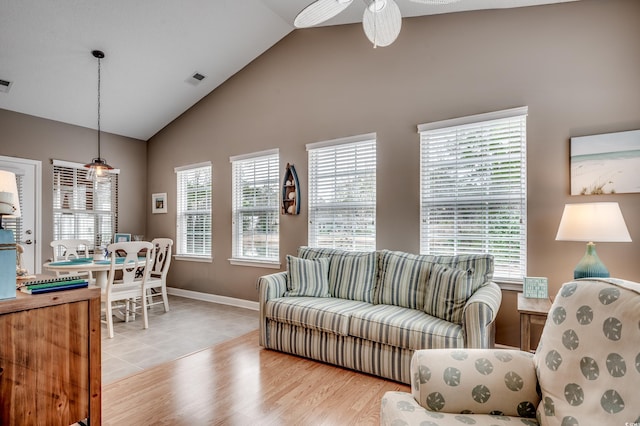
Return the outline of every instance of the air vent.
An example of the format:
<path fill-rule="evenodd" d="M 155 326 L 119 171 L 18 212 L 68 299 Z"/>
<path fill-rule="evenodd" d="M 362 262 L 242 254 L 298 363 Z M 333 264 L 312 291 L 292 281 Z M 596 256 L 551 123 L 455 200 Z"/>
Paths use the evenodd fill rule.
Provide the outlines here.
<path fill-rule="evenodd" d="M 0 79 L 0 92 L 8 93 L 12 84 L 12 82 L 6 80 Z"/>
<path fill-rule="evenodd" d="M 199 85 L 206 77 L 206 76 L 198 72 L 194 72 L 186 81 L 189 83 L 195 86 Z"/>

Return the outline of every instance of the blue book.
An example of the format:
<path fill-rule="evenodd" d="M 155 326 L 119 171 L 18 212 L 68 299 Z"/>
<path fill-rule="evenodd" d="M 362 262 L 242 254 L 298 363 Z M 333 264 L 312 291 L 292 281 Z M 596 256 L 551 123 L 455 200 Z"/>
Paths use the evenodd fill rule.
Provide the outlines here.
<path fill-rule="evenodd" d="M 88 287 L 88 281 L 76 281 L 74 282 L 67 282 L 53 283 L 48 285 L 36 286 L 29 286 L 21 287 L 20 290 L 21 291 L 28 294 L 36 294 L 67 290 L 79 288 L 83 288 Z"/>

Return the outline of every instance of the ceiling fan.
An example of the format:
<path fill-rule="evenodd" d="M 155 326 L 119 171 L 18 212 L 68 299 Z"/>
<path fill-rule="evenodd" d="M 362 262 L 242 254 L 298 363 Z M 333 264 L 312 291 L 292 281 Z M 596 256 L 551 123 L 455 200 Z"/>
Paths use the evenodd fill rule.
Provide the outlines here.
<path fill-rule="evenodd" d="M 363 25 L 365 34 L 375 47 L 379 46 L 383 47 L 392 44 L 399 35 L 402 23 L 402 17 L 398 6 L 395 0 L 363 0 L 366 5 L 363 17 Z M 354 0 L 316 0 L 301 11 L 294 20 L 294 27 L 299 28 L 306 28 L 314 26 L 333 18 L 349 6 Z M 440 5 L 453 3 L 461 0 L 409 0 L 415 3 L 431 5 Z"/>

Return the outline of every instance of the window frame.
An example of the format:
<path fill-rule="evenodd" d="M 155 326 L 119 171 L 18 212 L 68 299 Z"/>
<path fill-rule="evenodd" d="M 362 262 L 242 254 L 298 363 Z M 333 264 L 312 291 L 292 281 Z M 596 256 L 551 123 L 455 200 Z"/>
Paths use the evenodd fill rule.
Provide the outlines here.
<path fill-rule="evenodd" d="M 52 174 L 52 239 L 86 239 L 92 242 L 90 250 L 106 246 L 111 243 L 114 235 L 118 230 L 119 169 L 110 170 L 108 180 L 101 182 L 94 182 L 85 178 L 87 170 L 83 164 L 55 159 L 51 161 L 53 167 Z M 93 218 L 93 230 L 90 234 L 81 232 L 77 227 L 82 225 L 81 214 Z M 73 230 L 63 230 L 62 218 L 72 216 L 74 221 Z M 71 199 L 65 196 L 64 190 L 61 180 L 66 177 L 71 180 L 70 185 L 63 185 L 67 188 L 66 195 L 71 191 Z M 108 210 L 96 208 L 96 201 L 99 205 L 101 199 L 110 206 Z M 89 204 L 92 205 L 92 209 L 81 208 Z"/>
<path fill-rule="evenodd" d="M 308 246 L 314 247 L 336 248 L 353 251 L 375 251 L 377 243 L 377 205 L 377 133 L 369 133 L 354 136 L 307 144 L 308 160 Z M 342 232 L 327 232 L 321 238 L 319 223 L 330 221 L 332 213 L 334 222 L 343 227 Z M 363 186 L 370 186 L 372 190 L 351 191 L 348 183 L 355 178 L 360 178 Z M 332 200 L 321 205 L 319 193 L 324 193 L 326 198 L 337 197 L 336 191 L 343 191 L 341 200 Z M 358 242 L 354 236 L 361 232 L 365 241 Z M 367 218 L 364 222 L 354 220 L 357 215 Z M 356 170 L 350 171 L 347 167 L 360 164 Z M 326 170 L 318 170 L 319 165 L 325 166 Z M 350 232 L 345 228 L 353 224 Z M 328 212 L 323 218 L 322 210 Z M 324 243 L 318 241 L 324 239 Z"/>
<path fill-rule="evenodd" d="M 279 269 L 281 265 L 280 260 L 280 225 L 279 221 L 280 211 L 280 166 L 279 149 L 274 149 L 230 157 L 232 166 L 232 256 L 228 261 L 233 265 L 274 268 Z M 249 256 L 243 253 L 244 245 L 240 244 L 243 240 L 241 236 L 245 234 L 242 224 L 241 216 L 246 213 L 252 213 L 259 216 L 263 215 L 267 218 L 271 215 L 275 217 L 276 239 L 277 240 L 275 254 L 268 256 Z M 260 205 L 246 206 L 239 205 L 247 201 L 243 196 L 244 190 L 257 187 L 257 179 L 255 175 L 250 183 L 238 188 L 238 180 L 246 167 L 267 169 L 266 176 L 260 176 L 261 180 L 267 178 L 267 191 L 274 193 L 267 197 L 253 200 Z M 250 235 L 257 235 L 260 233 L 247 233 Z"/>
<path fill-rule="evenodd" d="M 176 242 L 174 259 L 181 260 L 203 262 L 211 262 L 213 258 L 213 225 L 212 221 L 213 201 L 213 171 L 211 161 L 177 167 L 173 170 L 176 174 Z M 187 184 L 183 179 L 199 179 L 198 173 L 208 173 L 208 181 L 201 185 L 195 187 L 194 190 L 200 192 L 204 191 L 204 198 L 199 200 L 204 204 L 204 208 L 194 209 L 189 209 L 187 205 L 189 200 L 187 194 L 183 194 L 184 188 Z M 205 228 L 197 231 L 204 236 L 204 240 L 198 243 L 194 236 L 191 241 L 181 229 L 189 227 L 185 221 L 188 217 L 197 218 L 203 216 L 200 221 Z M 189 244 L 194 245 L 200 244 L 204 246 L 199 251 L 186 249 Z"/>
<path fill-rule="evenodd" d="M 494 255 L 494 281 L 519 287 L 527 270 L 527 123 L 528 107 L 522 107 L 418 125 L 420 145 L 420 254 L 430 254 L 451 255 L 469 253 L 486 253 Z M 448 237 L 444 231 L 434 232 L 429 229 L 429 223 L 437 223 L 436 204 L 441 212 L 451 209 L 456 222 L 453 227 L 449 224 Z M 434 249 L 446 247 L 445 239 L 452 241 L 468 240 L 478 242 L 483 246 L 482 251 L 475 247 L 469 250 L 451 243 L 454 247 L 449 250 L 444 249 L 436 253 L 428 253 Z M 502 231 L 490 238 L 498 225 L 491 227 L 490 217 L 500 214 Z M 434 150 L 438 150 L 432 157 L 432 166 L 425 163 L 430 138 Z M 447 175 L 444 170 L 457 170 L 456 177 L 450 177 L 452 184 L 444 184 Z M 451 150 L 461 146 L 465 151 L 461 154 L 452 154 Z M 448 188 L 456 189 L 455 195 L 443 195 Z M 432 186 L 430 199 L 426 201 L 427 185 Z M 470 155 L 472 148 L 483 151 L 481 155 Z M 474 225 L 471 216 L 479 223 L 484 218 L 484 226 Z M 504 177 L 498 187 L 494 183 L 498 177 Z M 482 229 L 474 234 L 471 230 L 473 225 Z M 484 137 L 475 137 L 479 143 L 473 144 L 473 137 L 481 133 Z M 437 175 L 438 179 L 429 180 L 428 175 Z M 495 144 L 499 141 L 506 141 L 508 145 Z M 481 185 L 483 179 L 492 185 Z M 447 137 L 456 139 L 448 144 Z M 487 161 L 490 155 L 494 161 Z M 438 237 L 442 242 L 435 242 Z"/>

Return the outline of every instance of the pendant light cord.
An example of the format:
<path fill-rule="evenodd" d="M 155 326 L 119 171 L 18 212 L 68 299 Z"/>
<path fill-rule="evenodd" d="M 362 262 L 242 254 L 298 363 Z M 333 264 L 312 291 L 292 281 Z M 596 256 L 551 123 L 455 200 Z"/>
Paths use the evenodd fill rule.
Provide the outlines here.
<path fill-rule="evenodd" d="M 101 152 L 100 147 L 101 149 L 100 136 L 100 130 L 101 128 L 100 123 L 101 113 L 100 115 L 101 103 L 101 59 L 102 58 L 98 57 L 98 93 L 97 100 L 98 98 L 97 113 L 97 119 L 98 141 L 98 158 L 101 158 Z"/>

